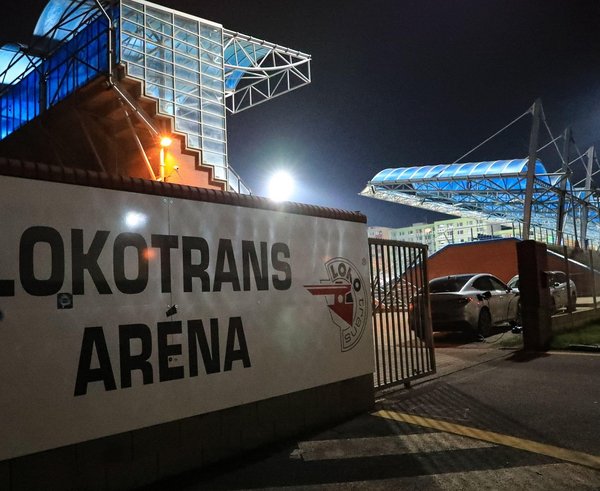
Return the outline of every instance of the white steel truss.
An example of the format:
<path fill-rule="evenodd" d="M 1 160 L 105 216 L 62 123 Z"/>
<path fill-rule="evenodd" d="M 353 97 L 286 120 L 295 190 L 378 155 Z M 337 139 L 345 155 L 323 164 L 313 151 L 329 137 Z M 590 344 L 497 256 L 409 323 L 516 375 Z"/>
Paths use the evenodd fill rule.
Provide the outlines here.
<path fill-rule="evenodd" d="M 226 108 L 231 113 L 237 113 L 244 110 L 308 84 L 311 82 L 310 55 L 283 47 L 242 34 L 224 29 Z"/>

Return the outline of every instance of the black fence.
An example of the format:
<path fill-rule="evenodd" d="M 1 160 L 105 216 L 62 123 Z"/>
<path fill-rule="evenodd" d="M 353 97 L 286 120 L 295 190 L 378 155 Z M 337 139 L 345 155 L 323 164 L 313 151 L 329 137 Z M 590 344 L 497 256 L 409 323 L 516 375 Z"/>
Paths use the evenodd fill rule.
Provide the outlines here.
<path fill-rule="evenodd" d="M 373 308 L 373 327 L 376 370 L 374 376 L 375 387 L 381 389 L 398 384 L 409 385 L 411 381 L 435 373 L 435 357 L 431 325 L 427 276 L 427 246 L 422 244 L 374 239 L 369 239 L 369 244 L 371 267 L 371 284 Z"/>

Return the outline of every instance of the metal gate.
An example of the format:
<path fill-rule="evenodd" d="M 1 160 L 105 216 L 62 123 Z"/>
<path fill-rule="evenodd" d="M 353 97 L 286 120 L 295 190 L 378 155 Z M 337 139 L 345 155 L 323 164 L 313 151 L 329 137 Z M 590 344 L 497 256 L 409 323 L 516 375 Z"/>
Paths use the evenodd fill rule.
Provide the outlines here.
<path fill-rule="evenodd" d="M 374 378 L 375 386 L 379 389 L 402 383 L 408 386 L 412 380 L 435 373 L 435 357 L 431 325 L 427 276 L 427 246 L 421 244 L 375 239 L 369 239 L 374 343 L 376 367 Z"/>

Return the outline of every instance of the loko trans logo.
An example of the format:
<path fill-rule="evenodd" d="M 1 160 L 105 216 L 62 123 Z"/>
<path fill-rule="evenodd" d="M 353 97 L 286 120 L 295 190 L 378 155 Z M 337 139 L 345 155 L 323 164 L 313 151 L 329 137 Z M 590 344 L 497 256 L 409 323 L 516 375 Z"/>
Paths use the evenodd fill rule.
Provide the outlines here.
<path fill-rule="evenodd" d="M 317 296 L 325 296 L 333 323 L 340 328 L 341 351 L 348 351 L 355 347 L 361 338 L 368 320 L 367 290 L 362 277 L 355 266 L 345 258 L 336 257 L 328 261 L 325 264 L 329 279 L 321 281 L 320 285 L 303 285 L 311 294 Z"/>

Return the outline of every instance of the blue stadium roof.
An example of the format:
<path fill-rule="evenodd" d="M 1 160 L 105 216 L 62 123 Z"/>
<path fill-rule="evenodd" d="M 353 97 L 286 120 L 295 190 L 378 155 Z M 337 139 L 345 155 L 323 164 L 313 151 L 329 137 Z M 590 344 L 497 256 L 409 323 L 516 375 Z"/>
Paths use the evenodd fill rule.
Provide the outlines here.
<path fill-rule="evenodd" d="M 406 182 L 411 182 L 422 179 L 433 180 L 453 180 L 457 178 L 473 178 L 491 176 L 502 176 L 520 174 L 526 173 L 527 167 L 527 159 L 514 159 L 512 160 L 503 160 L 468 163 L 444 164 L 385 169 L 374 176 L 370 182 L 375 185 L 379 183 L 384 184 Z M 535 171 L 536 175 L 544 175 L 548 173 L 541 161 L 537 160 Z"/>
<path fill-rule="evenodd" d="M 503 189 L 513 193 L 525 190 L 525 179 L 527 168 L 527 159 L 513 159 L 470 163 L 444 164 L 385 169 L 377 174 L 368 184 L 375 186 L 391 187 L 398 186 L 409 186 L 416 190 L 432 190 L 436 189 L 446 191 L 485 191 L 490 189 L 490 185 L 498 190 Z M 535 167 L 535 174 L 538 185 L 555 186 L 561 180 L 561 175 L 548 173 L 543 163 L 537 159 Z"/>
<path fill-rule="evenodd" d="M 368 183 L 361 195 L 458 216 L 474 216 L 494 220 L 521 221 L 523 217 L 528 159 L 512 159 L 491 161 L 388 168 L 377 173 Z M 548 172 L 543 163 L 538 159 L 535 164 L 532 215 L 532 223 L 547 227 L 554 226 L 560 205 L 561 181 L 569 195 L 576 199 L 585 199 L 580 192 L 573 190 L 571 183 L 562 172 Z M 597 216 L 592 212 L 590 219 L 595 221 Z"/>
<path fill-rule="evenodd" d="M 55 41 L 62 41 L 66 39 L 76 31 L 89 19 L 99 14 L 98 8 L 94 0 L 50 0 L 47 4 L 39 18 L 34 31 L 34 36 L 50 38 Z"/>

